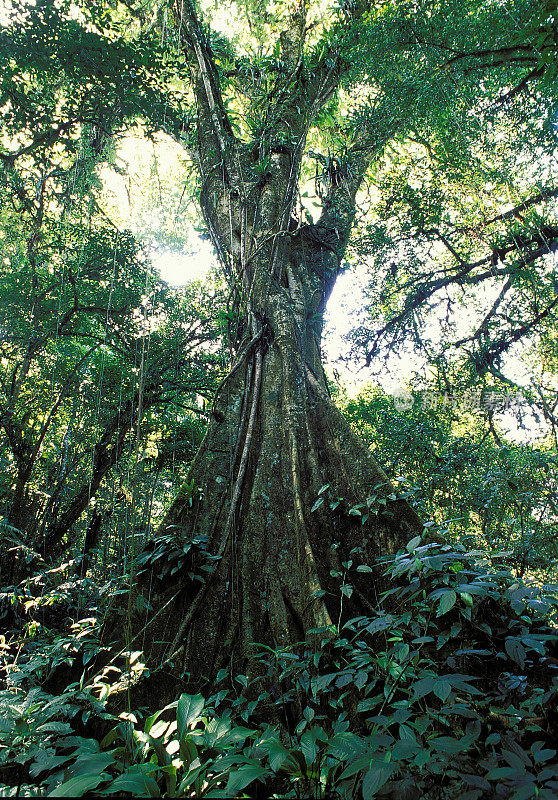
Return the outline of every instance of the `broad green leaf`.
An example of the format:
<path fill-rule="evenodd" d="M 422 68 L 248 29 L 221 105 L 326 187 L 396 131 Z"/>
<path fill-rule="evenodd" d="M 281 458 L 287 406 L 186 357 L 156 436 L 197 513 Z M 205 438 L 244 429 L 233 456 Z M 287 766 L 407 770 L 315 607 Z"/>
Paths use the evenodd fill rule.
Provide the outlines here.
<path fill-rule="evenodd" d="M 108 753 L 96 753 L 86 754 L 78 757 L 77 761 L 72 765 L 69 771 L 73 777 L 84 775 L 97 774 L 99 773 L 115 762 L 114 754 L 110 752 Z"/>
<path fill-rule="evenodd" d="M 528 781 L 530 782 L 519 787 L 509 796 L 509 800 L 532 800 L 537 797 L 537 790 L 538 792 L 537 783 L 535 780 Z"/>
<path fill-rule="evenodd" d="M 248 737 L 255 735 L 257 731 L 242 726 L 236 725 L 227 732 L 223 737 L 219 739 L 219 747 L 228 746 L 232 744 L 244 743 Z"/>
<path fill-rule="evenodd" d="M 203 775 L 207 772 L 208 766 L 207 764 L 202 764 L 188 771 L 188 772 L 179 785 L 177 795 L 180 796 L 185 789 L 190 787 Z"/>
<path fill-rule="evenodd" d="M 471 607 L 473 606 L 473 598 L 471 594 L 467 592 L 464 592 L 460 590 L 460 596 L 462 600 L 466 606 Z"/>
<path fill-rule="evenodd" d="M 412 743 L 416 743 L 416 737 L 414 732 L 412 728 L 402 723 L 399 727 L 399 738 L 403 741 L 407 741 Z"/>
<path fill-rule="evenodd" d="M 525 649 L 520 640 L 510 637 L 505 640 L 505 649 L 508 656 L 522 668 L 525 666 L 526 653 Z"/>
<path fill-rule="evenodd" d="M 104 789 L 100 794 L 105 795 L 126 793 L 130 793 L 135 797 L 160 797 L 161 793 L 157 783 L 151 775 L 146 775 L 143 771 L 138 768 L 132 768 L 114 779 L 109 786 Z"/>
<path fill-rule="evenodd" d="M 149 735 L 155 739 L 162 737 L 168 730 L 172 723 L 166 720 L 160 720 L 153 725 L 150 729 Z"/>
<path fill-rule="evenodd" d="M 515 777 L 516 773 L 515 769 L 508 767 L 498 767 L 487 772 L 485 776 L 487 780 L 498 780 L 502 778 L 511 778 Z"/>
<path fill-rule="evenodd" d="M 556 750 L 552 749 L 539 749 L 533 754 L 533 758 L 536 763 L 540 763 L 546 761 L 547 761 L 556 756 Z"/>
<path fill-rule="evenodd" d="M 459 739 L 448 736 L 433 737 L 429 742 L 430 746 L 439 752 L 442 752 L 448 754 L 455 754 L 466 750 L 470 745 L 470 740 L 466 737 Z"/>
<path fill-rule="evenodd" d="M 44 733 L 46 732 L 61 733 L 61 734 L 65 733 L 72 734 L 73 730 L 68 723 L 64 723 L 53 721 L 48 722 L 39 726 L 36 731 Z"/>
<path fill-rule="evenodd" d="M 413 691 L 413 699 L 415 700 L 425 696 L 434 691 L 434 688 L 439 679 L 435 676 L 432 676 L 421 679 L 415 683 L 414 683 L 412 687 Z"/>
<path fill-rule="evenodd" d="M 309 729 L 301 736 L 300 743 L 301 750 L 307 765 L 309 767 L 314 763 L 318 750 L 316 742 L 315 732 L 311 729 Z"/>
<path fill-rule="evenodd" d="M 366 670 L 361 670 L 355 675 L 354 682 L 355 686 L 360 690 L 369 682 L 369 674 Z M 373 686 L 374 681 L 373 678 L 370 682 Z"/>
<path fill-rule="evenodd" d="M 187 769 L 192 762 L 198 757 L 198 751 L 196 745 L 193 739 L 189 734 L 181 736 L 179 741 L 180 755 L 184 763 L 184 767 Z"/>
<path fill-rule="evenodd" d="M 406 546 L 406 550 L 410 553 L 413 553 L 417 546 L 420 544 L 421 538 L 420 536 L 416 536 L 409 541 Z"/>
<path fill-rule="evenodd" d="M 479 677 L 457 673 L 451 674 L 446 674 L 440 677 L 448 681 L 452 687 L 457 689 L 461 692 L 465 692 L 470 694 L 477 695 L 481 694 L 480 690 L 470 684 L 470 681 L 477 680 Z"/>
<path fill-rule="evenodd" d="M 447 590 L 441 597 L 437 613 L 438 617 L 443 615 L 452 609 L 456 602 L 457 598 L 456 592 L 452 590 Z"/>
<path fill-rule="evenodd" d="M 66 781 L 49 793 L 48 797 L 78 797 L 82 796 L 87 792 L 91 791 L 99 786 L 98 785 L 109 778 L 108 773 L 101 773 L 99 774 L 94 774 L 80 775 L 73 777 Z"/>
<path fill-rule="evenodd" d="M 268 751 L 268 756 L 271 769 L 275 772 L 278 772 L 289 759 L 293 768 L 298 768 L 298 764 L 295 762 L 290 753 L 279 741 L 274 741 L 269 744 Z"/>
<path fill-rule="evenodd" d="M 438 680 L 435 684 L 433 691 L 436 696 L 444 702 L 447 700 L 451 692 L 451 685 L 448 681 L 442 680 Z"/>
<path fill-rule="evenodd" d="M 32 763 L 29 768 L 29 774 L 33 777 L 37 777 L 41 772 L 55 769 L 70 760 L 70 756 L 66 755 L 57 755 L 52 747 L 46 750 L 38 750 Z"/>
<path fill-rule="evenodd" d="M 381 762 L 376 762 L 365 775 L 362 786 L 362 792 L 363 800 L 369 800 L 377 796 L 378 791 L 390 778 L 394 771 L 394 765 Z"/>
<path fill-rule="evenodd" d="M 204 697 L 200 694 L 194 695 L 182 694 L 178 702 L 177 709 L 177 716 L 178 730 L 180 738 L 186 733 L 187 729 L 191 724 L 199 719 L 204 707 Z"/>
<path fill-rule="evenodd" d="M 409 655 L 410 649 L 408 644 L 402 644 L 396 652 L 397 659 L 401 662 L 405 661 Z"/>
<path fill-rule="evenodd" d="M 234 797 L 247 786 L 255 780 L 269 774 L 268 770 L 256 764 L 246 764 L 230 774 L 225 789 L 225 797 Z"/>
<path fill-rule="evenodd" d="M 360 756 L 366 749 L 366 745 L 360 737 L 353 733 L 347 732 L 336 734 L 329 741 L 326 753 L 342 760 L 354 760 Z"/>
<path fill-rule="evenodd" d="M 503 748 L 502 753 L 504 760 L 520 774 L 524 774 L 526 771 L 526 767 L 530 766 L 525 763 L 524 759 L 517 754 L 507 749 Z"/>
<path fill-rule="evenodd" d="M 354 776 L 359 772 L 369 769 L 370 765 L 370 755 L 366 755 L 356 758 L 355 760 L 348 764 L 339 777 L 339 780 L 343 780 Z"/>

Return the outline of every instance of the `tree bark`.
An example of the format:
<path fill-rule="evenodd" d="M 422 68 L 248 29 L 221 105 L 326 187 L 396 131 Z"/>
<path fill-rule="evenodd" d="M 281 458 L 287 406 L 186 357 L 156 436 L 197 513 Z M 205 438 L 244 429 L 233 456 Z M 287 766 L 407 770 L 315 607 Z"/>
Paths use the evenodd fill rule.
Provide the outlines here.
<path fill-rule="evenodd" d="M 122 407 L 109 421 L 100 439 L 94 446 L 93 462 L 89 480 L 83 484 L 63 510 L 59 517 L 47 530 L 42 537 L 41 548 L 45 557 L 52 557 L 59 547 L 64 537 L 78 520 L 87 507 L 92 497 L 95 496 L 103 480 L 123 453 L 126 439 L 138 413 L 138 401 L 135 397 L 133 401 L 129 400 Z"/>
<path fill-rule="evenodd" d="M 258 644 L 280 649 L 308 639 L 318 642 L 327 628 L 350 616 L 369 612 L 384 586 L 378 559 L 397 550 L 422 531 L 420 520 L 404 500 L 397 499 L 390 481 L 330 399 L 320 357 L 320 332 L 324 302 L 323 278 L 292 255 L 286 255 L 280 269 L 288 280 L 273 282 L 261 312 L 253 311 L 254 325 L 244 339 L 236 367 L 217 393 L 209 428 L 185 484 L 166 515 L 157 536 L 169 535 L 183 542 L 207 536 L 207 549 L 213 558 L 201 584 L 188 579 L 185 568 L 163 586 L 155 582 L 153 572 L 137 582 L 135 590 L 153 604 L 151 614 L 134 618 L 132 636 L 141 632 L 150 666 L 178 667 L 193 691 L 214 680 L 220 669 L 230 669 L 232 675 L 254 670 L 253 656 Z M 341 583 L 351 584 L 354 593 L 341 605 Z M 357 565 L 372 566 L 374 573 L 355 572 Z M 361 515 L 369 514 L 367 521 L 349 511 L 359 504 Z M 322 505 L 312 510 L 319 496 L 325 497 Z M 381 498 L 366 506 L 371 494 Z M 350 572 L 344 565 L 353 561 Z"/>
<path fill-rule="evenodd" d="M 188 0 L 178 0 L 177 24 L 191 71 L 198 116 L 196 156 L 202 184 L 200 206 L 241 315 L 235 361 L 215 398 L 209 428 L 186 481 L 164 519 L 158 535 L 183 542 L 207 541 L 208 559 L 201 550 L 163 584 L 154 565 L 133 584 L 133 591 L 151 604 L 149 614 L 128 618 L 127 648 L 141 637 L 149 666 L 184 675 L 191 690 L 213 681 L 220 669 L 251 673 L 257 668 L 252 656 L 258 644 L 281 649 L 305 640 L 320 642 L 324 629 L 337 626 L 345 614 L 369 613 L 383 587 L 380 557 L 393 553 L 423 531 L 418 517 L 403 499 L 398 499 L 387 477 L 331 401 L 321 362 L 320 348 L 324 309 L 336 279 L 354 218 L 356 192 L 371 161 L 382 145 L 375 130 L 361 130 L 347 159 L 336 159 L 325 183 L 322 215 L 316 225 L 299 225 L 293 216 L 300 165 L 309 125 L 340 79 L 341 65 L 335 57 L 313 67 L 313 83 L 300 70 L 305 27 L 304 4 L 294 4 L 288 31 L 279 38 L 288 75 L 276 105 L 267 110 L 258 142 L 242 143 L 234 135 L 220 94 L 218 75 L 206 40 Z M 178 689 L 175 679 L 150 684 L 149 703 L 161 702 Z M 355 572 L 357 565 L 367 565 L 373 572 Z M 202 582 L 187 576 L 199 572 Z"/>

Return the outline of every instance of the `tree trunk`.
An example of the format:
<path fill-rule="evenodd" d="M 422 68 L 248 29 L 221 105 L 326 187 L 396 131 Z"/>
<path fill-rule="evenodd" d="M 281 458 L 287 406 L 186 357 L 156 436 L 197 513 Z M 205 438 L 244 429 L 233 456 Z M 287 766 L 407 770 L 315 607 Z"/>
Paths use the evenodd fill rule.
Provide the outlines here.
<path fill-rule="evenodd" d="M 387 477 L 330 400 L 320 358 L 320 333 L 324 303 L 323 281 L 305 264 L 286 259 L 283 265 L 287 285 L 274 285 L 261 312 L 254 312 L 252 330 L 245 338 L 235 367 L 216 395 L 210 426 L 186 482 L 166 516 L 158 536 L 170 535 L 184 541 L 207 536 L 207 549 L 213 558 L 201 584 L 186 576 L 201 565 L 190 562 L 163 585 L 155 579 L 155 571 L 144 576 L 135 587 L 154 606 L 147 619 L 139 616 L 132 627 L 143 636 L 150 666 L 171 665 L 190 675 L 187 682 L 193 691 L 226 667 L 234 674 L 251 671 L 250 658 L 258 644 L 279 648 L 322 637 L 311 632 L 337 624 L 342 616 L 369 612 L 383 586 L 378 557 L 394 552 L 422 530 L 421 522 L 404 500 L 396 499 Z M 360 564 L 375 565 L 373 573 L 355 572 Z M 342 583 L 354 587 L 350 599 L 341 592 Z M 361 503 L 360 515 L 349 511 Z M 325 502 L 312 510 L 320 496 Z"/>
<path fill-rule="evenodd" d="M 63 510 L 58 519 L 53 522 L 41 538 L 40 547 L 45 557 L 52 557 L 58 550 L 65 536 L 79 519 L 87 507 L 92 497 L 96 495 L 103 480 L 117 462 L 118 457 L 122 455 L 127 436 L 137 415 L 138 407 L 137 398 L 132 401 L 128 400 L 118 412 L 109 421 L 105 428 L 101 437 L 94 447 L 93 463 L 89 480 L 81 486 Z M 116 440 L 113 445 L 113 439 L 116 435 Z"/>
<path fill-rule="evenodd" d="M 247 142 L 236 137 L 221 94 L 219 73 L 206 36 L 190 0 L 176 0 L 175 21 L 182 48 L 188 62 L 196 104 L 197 128 L 192 146 L 201 181 L 200 206 L 241 317 L 235 363 L 216 395 L 209 428 L 186 481 L 161 525 L 156 546 L 142 555 L 133 590 L 151 604 L 148 615 L 131 615 L 132 608 L 147 608 L 131 596 L 127 618 L 126 648 L 136 649 L 141 641 L 150 667 L 165 666 L 149 687 L 148 703 L 159 703 L 181 689 L 174 676 L 186 675 L 189 689 L 198 689 L 226 666 L 231 675 L 258 669 L 251 656 L 258 644 L 281 649 L 305 640 L 320 642 L 322 637 L 314 631 L 337 625 L 344 615 L 369 612 L 383 586 L 378 558 L 394 552 L 422 530 L 421 522 L 405 501 L 396 497 L 386 476 L 331 402 L 319 355 L 324 309 L 340 268 L 354 218 L 356 194 L 367 169 L 405 114 L 395 115 L 388 98 L 377 108 L 384 125 L 378 130 L 372 121 L 359 129 L 345 155 L 330 159 L 321 180 L 323 211 L 316 225 L 301 225 L 294 214 L 298 182 L 307 134 L 318 112 L 334 91 L 347 64 L 328 48 L 311 68 L 303 68 L 306 4 L 289 4 L 286 26 L 278 41 L 281 52 L 280 91 L 270 93 L 265 111 L 256 106 L 262 130 Z M 175 540 L 168 553 L 176 567 L 161 569 L 161 547 Z M 368 6 L 356 3 L 351 13 L 358 19 Z M 362 564 L 372 571 L 355 571 Z"/>

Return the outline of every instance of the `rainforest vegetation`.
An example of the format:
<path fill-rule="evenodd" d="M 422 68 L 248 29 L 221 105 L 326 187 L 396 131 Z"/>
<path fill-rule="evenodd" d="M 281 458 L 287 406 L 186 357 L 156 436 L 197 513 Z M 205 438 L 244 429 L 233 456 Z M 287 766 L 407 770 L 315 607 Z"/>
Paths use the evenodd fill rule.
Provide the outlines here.
<path fill-rule="evenodd" d="M 327 798 L 415 800 L 554 800 L 558 795 L 558 462 L 558 169 L 555 157 L 558 121 L 558 6 L 554 0 L 6 0 L 0 17 L 0 796 Z M 332 357 L 331 320 L 345 316 L 344 340 Z M 164 282 L 158 267 L 166 259 L 184 269 L 180 280 Z M 335 312 L 340 284 L 348 288 L 345 312 Z M 199 264 L 210 244 L 213 266 Z"/>

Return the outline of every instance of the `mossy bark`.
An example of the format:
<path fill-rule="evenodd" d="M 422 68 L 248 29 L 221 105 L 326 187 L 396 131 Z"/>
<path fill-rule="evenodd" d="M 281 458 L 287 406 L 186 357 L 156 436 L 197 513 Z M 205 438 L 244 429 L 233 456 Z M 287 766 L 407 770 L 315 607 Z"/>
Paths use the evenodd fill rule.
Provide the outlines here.
<path fill-rule="evenodd" d="M 276 649 L 314 638 L 313 631 L 338 624 L 341 613 L 369 612 L 383 583 L 378 559 L 397 550 L 423 529 L 407 502 L 396 498 L 386 476 L 331 402 L 322 367 L 320 350 L 324 308 L 340 269 L 355 214 L 356 194 L 368 168 L 401 121 L 387 103 L 382 135 L 373 126 L 360 128 L 345 155 L 330 160 L 330 168 L 321 178 L 323 210 L 317 224 L 303 225 L 295 212 L 299 176 L 308 129 L 339 83 L 346 64 L 334 53 L 327 54 L 309 71 L 304 69 L 305 4 L 289 6 L 285 30 L 279 38 L 284 75 L 278 79 L 282 87 L 261 110 L 261 130 L 249 141 L 241 141 L 234 132 L 220 90 L 220 78 L 211 49 L 190 0 L 176 0 L 175 24 L 190 71 L 197 116 L 196 133 L 191 143 L 200 178 L 200 205 L 207 227 L 221 261 L 241 322 L 230 345 L 236 355 L 230 374 L 216 394 L 211 423 L 186 483 L 167 514 L 159 532 L 183 542 L 204 536 L 211 556 L 201 584 L 186 577 L 200 566 L 192 562 L 163 587 L 154 578 L 136 582 L 134 590 L 152 605 L 149 613 L 129 620 L 128 642 L 134 650 L 144 646 L 150 668 L 165 666 L 160 674 L 182 675 L 193 690 L 225 668 L 233 674 L 256 669 L 251 657 L 259 643 Z M 348 512 L 372 493 L 383 501 L 373 505 L 367 521 Z M 162 679 L 151 683 L 159 704 L 167 693 L 186 684 Z M 373 571 L 346 574 L 348 561 L 373 567 Z M 341 606 L 341 582 L 346 579 L 355 589 Z M 355 20 L 365 7 L 355 3 Z M 325 503 L 315 507 L 321 491 Z"/>
<path fill-rule="evenodd" d="M 233 674 L 251 672 L 251 658 L 260 643 L 276 649 L 323 637 L 312 633 L 338 623 L 341 613 L 341 582 L 353 586 L 352 598 L 344 597 L 343 615 L 369 612 L 382 588 L 380 557 L 394 552 L 423 529 L 407 502 L 395 498 L 387 477 L 330 399 L 320 359 L 320 327 L 324 303 L 323 280 L 304 263 L 288 259 L 282 267 L 289 279 L 272 287 L 239 349 L 237 366 L 217 394 L 210 426 L 185 483 L 165 517 L 158 535 L 170 534 L 181 541 L 203 536 L 213 557 L 202 583 L 190 581 L 179 571 L 164 588 L 145 579 L 134 587 L 152 606 L 150 613 L 133 617 L 132 636 L 140 633 L 149 666 L 180 674 L 192 691 L 212 682 L 223 667 Z M 370 513 L 366 522 L 348 511 L 362 502 L 362 514 Z M 386 502 L 374 503 L 369 513 L 365 502 L 373 493 Z M 374 573 L 356 572 L 359 563 L 374 567 Z M 354 563 L 349 574 L 342 564 L 350 560 Z M 331 500 L 340 501 L 335 510 L 330 509 Z M 312 511 L 319 496 L 325 501 Z"/>

